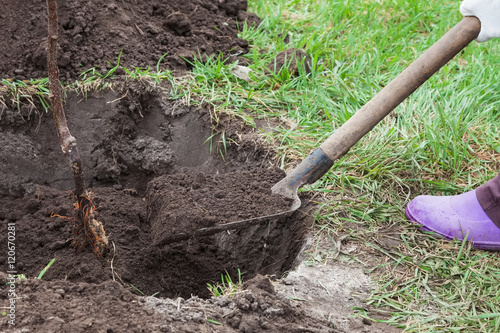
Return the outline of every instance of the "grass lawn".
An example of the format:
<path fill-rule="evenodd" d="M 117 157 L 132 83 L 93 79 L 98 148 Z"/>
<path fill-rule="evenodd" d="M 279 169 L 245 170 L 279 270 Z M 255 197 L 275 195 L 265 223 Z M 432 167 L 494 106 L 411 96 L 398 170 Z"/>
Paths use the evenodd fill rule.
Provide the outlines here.
<path fill-rule="evenodd" d="M 356 243 L 366 250 L 355 254 L 344 253 L 336 259 L 365 266 L 379 286 L 366 301 L 377 309 L 369 311 L 360 309 L 359 314 L 368 317 L 380 312 L 386 315 L 386 321 L 410 331 L 429 332 L 495 332 L 500 330 L 500 271 L 497 254 L 472 249 L 468 242 L 438 240 L 407 222 L 403 212 L 407 202 L 418 194 L 452 195 L 473 189 L 496 175 L 500 169 L 500 140 L 499 131 L 500 109 L 500 39 L 481 44 L 474 42 L 438 72 L 369 133 L 318 182 L 303 189 L 315 193 L 321 206 L 316 218 L 316 238 Z M 246 27 L 240 35 L 252 44 L 252 53 L 245 55 L 252 70 L 249 83 L 231 74 L 232 65 L 214 59 L 205 65 L 196 63 L 193 73 L 195 80 L 183 83 L 187 88 L 184 92 L 215 104 L 218 111 L 230 113 L 248 120 L 259 117 L 276 118 L 286 125 L 267 137 L 279 150 L 283 168 L 289 170 L 319 144 L 462 18 L 459 12 L 460 1 L 427 2 L 415 1 L 274 1 L 254 0 L 249 2 L 251 12 L 257 13 L 264 21 L 258 28 Z M 288 67 L 270 75 L 265 69 L 278 53 L 289 48 L 303 48 L 312 59 L 311 73 L 301 70 L 294 77 Z"/>

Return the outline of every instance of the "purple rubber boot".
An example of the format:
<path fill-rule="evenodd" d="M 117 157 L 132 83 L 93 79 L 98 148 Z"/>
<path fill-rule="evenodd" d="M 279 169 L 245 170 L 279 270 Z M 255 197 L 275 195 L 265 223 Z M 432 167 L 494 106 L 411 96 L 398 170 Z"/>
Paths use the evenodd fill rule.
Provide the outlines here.
<path fill-rule="evenodd" d="M 493 251 L 500 251 L 500 230 L 485 213 L 478 201 L 475 190 L 454 196 L 418 196 L 408 203 L 405 212 L 407 218 L 412 221 L 421 224 L 423 230 L 435 232 L 449 239 L 456 239 L 463 240 L 468 233 L 467 240 L 472 241 L 475 248 Z"/>

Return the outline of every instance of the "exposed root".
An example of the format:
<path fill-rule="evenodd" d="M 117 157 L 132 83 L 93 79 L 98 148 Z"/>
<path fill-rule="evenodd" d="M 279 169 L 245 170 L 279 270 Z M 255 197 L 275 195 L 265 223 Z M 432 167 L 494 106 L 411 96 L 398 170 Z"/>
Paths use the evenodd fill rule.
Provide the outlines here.
<path fill-rule="evenodd" d="M 102 223 L 96 219 L 97 212 L 96 211 L 95 206 L 92 200 L 92 192 L 87 191 L 85 196 L 80 196 L 75 204 L 75 209 L 77 213 L 77 217 L 75 219 L 75 236 L 72 244 L 75 248 L 80 249 L 89 243 L 98 257 L 102 258 L 106 253 L 108 249 L 108 245 L 109 241 L 107 237 Z"/>
<path fill-rule="evenodd" d="M 90 243 L 94 251 L 99 258 L 102 258 L 108 251 L 108 247 L 109 241 L 107 237 L 102 223 L 96 219 L 97 212 L 94 204 L 92 200 L 93 197 L 91 192 L 87 191 L 85 196 L 80 198 L 75 202 L 74 206 L 76 213 L 76 217 L 68 217 L 52 213 L 50 217 L 57 217 L 66 219 L 74 223 L 74 235 L 72 243 L 73 247 L 78 250 L 82 249 L 86 244 Z"/>

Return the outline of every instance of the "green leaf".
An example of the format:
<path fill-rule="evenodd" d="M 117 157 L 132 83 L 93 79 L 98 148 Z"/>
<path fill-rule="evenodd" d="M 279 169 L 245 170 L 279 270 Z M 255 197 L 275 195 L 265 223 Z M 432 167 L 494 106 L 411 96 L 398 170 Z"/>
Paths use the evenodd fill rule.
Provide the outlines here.
<path fill-rule="evenodd" d="M 41 279 L 45 273 L 51 266 L 54 263 L 55 259 L 54 257 L 47 265 L 39 274 L 37 278 L 37 279 Z"/>
<path fill-rule="evenodd" d="M 207 321 L 214 324 L 219 325 L 223 325 L 223 324 L 217 321 L 207 318 Z"/>

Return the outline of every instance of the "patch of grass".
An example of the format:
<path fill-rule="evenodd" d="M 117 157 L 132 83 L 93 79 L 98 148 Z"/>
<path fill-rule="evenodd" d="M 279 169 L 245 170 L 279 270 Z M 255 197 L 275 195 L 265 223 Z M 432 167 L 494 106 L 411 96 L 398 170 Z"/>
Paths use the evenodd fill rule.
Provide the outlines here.
<path fill-rule="evenodd" d="M 386 267 L 381 269 L 384 273 L 383 282 L 378 290 L 374 291 L 367 302 L 390 311 L 390 318 L 384 321 L 412 331 L 445 331 L 449 332 L 498 331 L 500 323 L 500 314 L 498 306 L 499 293 L 497 286 L 500 276 L 500 271 L 497 267 L 498 256 L 492 253 L 472 250 L 470 242 L 446 241 L 403 233 L 401 234 L 404 246 L 399 249 L 381 248 L 379 244 L 368 241 L 366 245 L 393 258 Z"/>
<path fill-rule="evenodd" d="M 226 132 L 224 130 L 218 131 L 212 128 L 212 133 L 210 137 L 205 140 L 205 143 L 209 142 L 210 147 L 210 151 L 211 155 L 216 150 L 219 154 L 224 161 L 227 154 L 227 148 L 229 144 L 233 144 L 238 145 L 238 143 L 230 137 L 226 136 Z"/>
<path fill-rule="evenodd" d="M 31 116 L 40 112 L 39 108 L 37 104 L 40 104 L 42 109 L 46 111 L 49 107 L 48 98 L 48 78 L 41 78 L 43 79 L 32 80 L 24 80 L 24 81 L 8 79 L 0 79 L 0 118 L 7 107 L 11 106 L 18 110 L 19 115 L 24 119 L 25 117 L 29 119 Z M 27 112 L 22 112 L 21 109 L 23 105 L 27 106 Z"/>
<path fill-rule="evenodd" d="M 116 65 L 103 74 L 98 68 L 91 68 L 81 73 L 78 80 L 71 82 L 62 82 L 63 92 L 74 91 L 86 97 L 88 91 L 103 90 L 108 89 L 113 90 L 119 85 L 123 85 L 123 78 L 125 81 L 134 80 L 141 80 L 146 81 L 155 86 L 168 86 L 164 91 L 169 98 L 174 99 L 184 98 L 183 87 L 183 83 L 177 83 L 171 71 L 166 70 L 160 71 L 159 65 L 163 57 L 158 62 L 157 71 L 151 71 L 151 68 L 138 68 L 128 69 L 120 65 L 120 55 Z M 47 112 L 50 107 L 48 100 L 49 92 L 47 78 L 24 80 L 0 79 L 0 120 L 6 108 L 16 108 L 21 118 L 29 117 L 33 114 L 39 115 L 40 112 Z M 120 81 L 116 80 L 116 76 L 115 71 L 120 68 L 126 73 Z M 22 112 L 22 106 L 27 106 L 28 112 Z"/>
<path fill-rule="evenodd" d="M 500 169 L 499 138 L 500 102 L 500 72 L 492 69 L 500 59 L 500 44 L 497 39 L 481 44 L 474 42 L 446 65 L 369 133 L 319 181 L 302 189 L 316 193 L 321 206 L 316 216 L 316 238 L 355 244 L 362 247 L 364 253 L 338 255 L 337 259 L 364 265 L 381 285 L 366 302 L 387 312 L 388 322 L 411 331 L 496 331 L 500 297 L 494 287 L 500 280 L 495 264 L 498 254 L 474 250 L 466 243 L 443 241 L 422 232 L 407 222 L 403 214 L 406 203 L 418 194 L 456 194 L 476 187 L 497 174 Z M 284 0 L 273 1 L 253 0 L 248 5 L 264 20 L 258 28 L 244 27 L 241 37 L 251 41 L 251 51 L 246 56 L 252 74 L 248 83 L 231 75 L 229 64 L 194 63 L 194 82 L 185 86 L 192 94 L 217 105 L 218 112 L 280 119 L 283 126 L 268 135 L 268 140 L 276 145 L 284 168 L 289 169 L 302 159 L 448 30 L 461 19 L 456 0 L 433 3 L 400 0 L 373 2 L 298 1 Z M 313 61 L 311 73 L 300 72 L 297 76 L 286 75 L 287 71 L 268 73 L 266 69 L 279 52 L 291 47 L 304 49 Z M 381 265 L 373 261 L 373 254 L 384 259 Z M 385 231 L 397 227 L 397 232 L 385 236 Z M 216 75 L 205 75 L 215 69 Z M 398 245 L 392 248 L 388 239 Z"/>
<path fill-rule="evenodd" d="M 242 277 L 243 273 L 238 268 L 238 277 L 237 275 L 238 280 L 234 282 L 233 281 L 230 275 L 227 271 L 221 275 L 221 282 L 213 285 L 208 283 L 207 284 L 208 289 L 212 296 L 216 297 L 225 296 L 229 296 L 229 297 L 233 296 L 241 290 L 242 282 Z"/>

